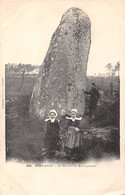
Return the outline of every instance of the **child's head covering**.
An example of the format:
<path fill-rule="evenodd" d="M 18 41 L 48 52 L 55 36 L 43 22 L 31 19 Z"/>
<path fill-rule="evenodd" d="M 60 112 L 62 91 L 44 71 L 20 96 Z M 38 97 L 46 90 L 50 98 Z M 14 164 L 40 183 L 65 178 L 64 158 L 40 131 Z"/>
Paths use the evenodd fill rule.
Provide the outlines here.
<path fill-rule="evenodd" d="M 55 109 L 51 110 L 50 110 L 49 114 L 52 113 L 54 113 L 56 116 L 57 118 L 58 115 Z"/>
<path fill-rule="evenodd" d="M 72 109 L 71 112 L 75 112 L 77 115 L 78 111 L 77 109 L 76 109 Z"/>

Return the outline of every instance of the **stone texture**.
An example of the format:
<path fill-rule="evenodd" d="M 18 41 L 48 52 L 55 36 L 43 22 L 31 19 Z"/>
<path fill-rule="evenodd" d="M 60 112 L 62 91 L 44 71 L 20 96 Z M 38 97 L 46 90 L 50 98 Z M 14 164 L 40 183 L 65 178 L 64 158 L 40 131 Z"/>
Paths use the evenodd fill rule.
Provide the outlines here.
<path fill-rule="evenodd" d="M 56 109 L 60 116 L 68 113 L 72 108 L 77 108 L 80 115 L 84 114 L 85 104 L 85 99 L 84 94 L 82 89 L 86 89 L 86 75 L 87 65 L 91 40 L 91 25 L 90 21 L 88 17 L 81 9 L 75 8 L 70 8 L 63 15 L 59 25 L 52 37 L 48 51 L 42 65 L 33 91 L 30 103 L 30 111 L 39 116 L 43 117 L 48 113 L 50 109 Z"/>

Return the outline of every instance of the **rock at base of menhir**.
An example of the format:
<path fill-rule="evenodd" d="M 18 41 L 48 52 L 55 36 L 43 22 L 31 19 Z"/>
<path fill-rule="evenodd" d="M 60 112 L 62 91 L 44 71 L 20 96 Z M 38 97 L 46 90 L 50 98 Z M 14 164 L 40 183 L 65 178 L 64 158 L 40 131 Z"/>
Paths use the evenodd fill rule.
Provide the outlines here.
<path fill-rule="evenodd" d="M 68 114 L 71 109 L 74 108 L 78 109 L 78 113 L 83 116 L 85 108 L 85 99 L 83 89 L 87 88 L 86 87 L 86 77 L 87 65 L 91 40 L 91 25 L 90 21 L 88 17 L 81 9 L 75 8 L 70 8 L 63 15 L 59 25 L 52 37 L 48 51 L 42 65 L 41 66 L 40 70 L 32 95 L 30 103 L 30 111 L 40 117 L 44 117 L 48 113 L 50 109 L 56 109 L 59 115 L 63 115 Z"/>

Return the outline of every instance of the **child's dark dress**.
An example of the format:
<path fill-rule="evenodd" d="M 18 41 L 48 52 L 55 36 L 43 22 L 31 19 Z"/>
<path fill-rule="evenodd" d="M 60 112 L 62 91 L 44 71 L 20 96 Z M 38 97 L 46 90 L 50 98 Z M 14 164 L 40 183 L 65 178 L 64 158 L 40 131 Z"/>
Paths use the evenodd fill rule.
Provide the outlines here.
<path fill-rule="evenodd" d="M 46 123 L 45 130 L 44 144 L 43 146 L 47 151 L 47 153 L 50 153 L 57 150 L 58 148 L 58 144 L 60 140 L 59 134 L 60 128 L 58 121 L 56 120 L 53 122 L 52 123 L 49 119 Z"/>

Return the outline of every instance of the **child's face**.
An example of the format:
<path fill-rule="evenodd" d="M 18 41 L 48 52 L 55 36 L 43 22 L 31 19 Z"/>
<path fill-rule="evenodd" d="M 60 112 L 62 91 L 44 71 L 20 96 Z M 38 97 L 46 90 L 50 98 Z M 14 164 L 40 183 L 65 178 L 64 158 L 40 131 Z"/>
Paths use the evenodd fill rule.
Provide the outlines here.
<path fill-rule="evenodd" d="M 75 112 L 71 112 L 71 117 L 74 118 L 76 117 L 76 113 Z"/>
<path fill-rule="evenodd" d="M 55 113 L 50 113 L 49 116 L 51 119 L 57 118 L 56 117 Z"/>

